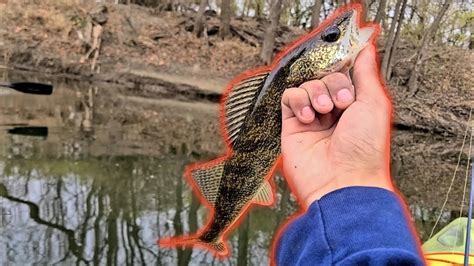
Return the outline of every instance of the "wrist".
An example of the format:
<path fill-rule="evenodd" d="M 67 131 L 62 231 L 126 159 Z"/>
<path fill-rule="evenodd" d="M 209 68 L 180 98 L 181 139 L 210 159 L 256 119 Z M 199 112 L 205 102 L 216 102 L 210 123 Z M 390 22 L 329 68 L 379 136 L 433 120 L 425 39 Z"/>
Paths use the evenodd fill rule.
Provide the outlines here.
<path fill-rule="evenodd" d="M 375 187 L 385 189 L 391 191 L 395 191 L 389 174 L 376 174 L 372 173 L 372 175 L 349 175 L 337 177 L 330 180 L 330 181 L 319 188 L 309 193 L 301 199 L 303 204 L 305 208 L 308 208 L 314 201 L 318 200 L 325 195 L 334 191 L 345 188 L 358 186 L 365 187 Z"/>

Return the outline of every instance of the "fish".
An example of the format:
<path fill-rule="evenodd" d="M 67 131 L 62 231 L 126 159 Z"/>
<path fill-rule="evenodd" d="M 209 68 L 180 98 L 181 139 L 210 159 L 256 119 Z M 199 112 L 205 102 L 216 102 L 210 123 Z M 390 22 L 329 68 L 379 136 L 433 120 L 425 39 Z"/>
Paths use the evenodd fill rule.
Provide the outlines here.
<path fill-rule="evenodd" d="M 360 4 L 355 3 L 340 8 L 318 28 L 310 32 L 295 42 L 275 58 L 272 64 L 243 74 L 229 84 L 220 105 L 222 134 L 226 144 L 226 151 L 224 156 L 209 162 L 194 164 L 185 169 L 185 176 L 195 192 L 211 211 L 207 225 L 194 234 L 160 239 L 158 244 L 163 247 L 185 247 L 197 245 L 206 248 L 217 256 L 224 257 L 229 256 L 229 247 L 225 240 L 226 235 L 234 229 L 252 205 L 271 206 L 274 201 L 274 189 L 270 182 L 279 163 L 280 155 L 282 119 L 281 114 L 281 99 L 284 91 L 289 88 L 296 87 L 307 81 L 321 78 L 331 73 L 338 72 L 348 73 L 358 53 L 375 37 L 377 28 L 375 24 L 366 23 L 363 28 L 360 16 L 363 8 Z"/>

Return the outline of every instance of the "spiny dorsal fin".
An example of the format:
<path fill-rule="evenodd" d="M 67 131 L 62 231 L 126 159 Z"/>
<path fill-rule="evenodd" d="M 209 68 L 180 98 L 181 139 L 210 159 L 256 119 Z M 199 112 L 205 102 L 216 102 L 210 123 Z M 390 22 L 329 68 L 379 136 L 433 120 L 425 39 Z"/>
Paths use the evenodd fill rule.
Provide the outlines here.
<path fill-rule="evenodd" d="M 263 86 L 268 73 L 264 72 L 245 79 L 233 86 L 225 101 L 224 109 L 225 113 L 225 125 L 227 130 L 229 143 L 232 145 L 237 138 L 242 125 L 248 112 L 253 106 L 258 94 Z"/>
<path fill-rule="evenodd" d="M 273 204 L 273 194 L 271 186 L 268 181 L 264 181 L 264 183 L 260 188 L 257 193 L 252 200 L 252 204 L 253 203 L 261 205 L 268 206 Z"/>
<path fill-rule="evenodd" d="M 220 183 L 224 167 L 225 161 L 222 161 L 211 167 L 207 168 L 196 168 L 191 171 L 191 175 L 196 184 L 199 188 L 201 192 L 205 199 L 209 202 L 211 206 L 213 206 L 217 197 Z"/>

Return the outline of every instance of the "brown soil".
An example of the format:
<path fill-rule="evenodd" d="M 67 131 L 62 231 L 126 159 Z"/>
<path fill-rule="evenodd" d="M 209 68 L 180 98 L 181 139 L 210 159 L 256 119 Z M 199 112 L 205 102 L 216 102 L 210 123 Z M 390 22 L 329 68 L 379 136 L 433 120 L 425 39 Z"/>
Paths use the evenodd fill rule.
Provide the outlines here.
<path fill-rule="evenodd" d="M 194 102 L 203 100 L 217 102 L 220 93 L 230 79 L 241 72 L 259 65 L 258 52 L 264 30 L 264 22 L 248 18 L 232 20 L 233 36 L 227 40 L 220 40 L 215 33 L 219 21 L 214 17 L 207 17 L 207 36 L 199 39 L 189 31 L 192 25 L 192 15 L 162 12 L 136 6 L 108 5 L 108 20 L 104 28 L 103 45 L 99 59 L 100 73 L 92 72 L 88 63 L 80 64 L 80 58 L 85 52 L 84 46 L 78 38 L 78 31 L 82 31 L 91 6 L 80 7 L 63 4 L 48 4 L 20 6 L 12 1 L 6 5 L 0 4 L 0 64 L 7 68 L 32 71 L 55 76 L 66 76 L 82 80 L 105 83 L 121 88 L 123 94 L 130 97 L 154 98 L 170 98 Z M 473 68 L 474 57 L 471 51 L 453 47 L 431 46 L 419 80 L 419 89 L 413 97 L 407 94 L 406 84 L 414 59 L 415 45 L 402 41 L 395 57 L 394 76 L 388 83 L 395 107 L 393 143 L 393 174 L 398 184 L 411 203 L 435 207 L 441 206 L 455 169 L 466 128 L 474 125 L 468 118 L 472 106 Z M 462 152 L 461 169 L 455 182 L 449 206 L 457 207 L 461 199 L 468 149 L 467 144 Z M 279 27 L 277 47 L 279 49 L 305 31 L 295 28 Z M 382 53 L 384 46 L 379 46 Z"/>

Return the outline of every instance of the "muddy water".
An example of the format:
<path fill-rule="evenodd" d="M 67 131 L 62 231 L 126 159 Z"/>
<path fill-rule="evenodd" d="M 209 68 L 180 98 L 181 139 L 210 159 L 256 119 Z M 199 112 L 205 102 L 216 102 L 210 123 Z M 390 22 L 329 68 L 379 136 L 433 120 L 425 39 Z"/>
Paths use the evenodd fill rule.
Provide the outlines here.
<path fill-rule="evenodd" d="M 216 157 L 221 150 L 222 144 L 218 137 L 218 129 L 213 123 L 217 118 L 217 106 L 211 103 L 174 101 L 144 97 L 115 89 L 80 84 L 57 82 L 54 95 L 47 97 L 25 95 L 2 90 L 0 103 L 0 264 L 16 265 L 35 264 L 115 264 L 119 265 L 132 264 L 180 265 L 210 263 L 221 265 L 267 264 L 270 246 L 275 229 L 294 208 L 294 201 L 290 199 L 288 190 L 280 189 L 279 204 L 272 208 L 256 208 L 231 237 L 232 257 L 219 262 L 202 250 L 184 250 L 160 249 L 155 242 L 161 237 L 196 231 L 206 221 L 207 211 L 193 195 L 181 175 L 187 164 Z M 278 179 L 279 186 L 284 188 L 284 182 Z"/>
<path fill-rule="evenodd" d="M 216 157 L 222 149 L 217 126 L 217 105 L 206 102 L 179 101 L 141 95 L 136 91 L 104 86 L 61 81 L 55 81 L 55 93 L 50 97 L 32 96 L 1 90 L 0 96 L 0 264 L 14 265 L 37 264 L 152 265 L 192 265 L 205 264 L 228 265 L 267 265 L 269 252 L 275 230 L 297 206 L 281 178 L 277 178 L 278 192 L 276 207 L 270 208 L 255 208 L 231 236 L 232 256 L 220 262 L 201 249 L 161 249 L 155 242 L 161 237 L 196 231 L 206 221 L 207 211 L 192 194 L 181 174 L 187 164 Z M 416 224 L 423 236 L 431 229 L 436 211 L 414 204 L 410 209 L 417 219 Z M 446 212 L 443 223 L 451 220 L 451 214 Z"/>

